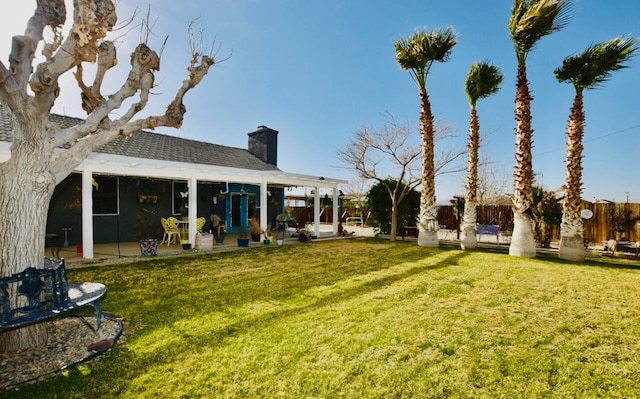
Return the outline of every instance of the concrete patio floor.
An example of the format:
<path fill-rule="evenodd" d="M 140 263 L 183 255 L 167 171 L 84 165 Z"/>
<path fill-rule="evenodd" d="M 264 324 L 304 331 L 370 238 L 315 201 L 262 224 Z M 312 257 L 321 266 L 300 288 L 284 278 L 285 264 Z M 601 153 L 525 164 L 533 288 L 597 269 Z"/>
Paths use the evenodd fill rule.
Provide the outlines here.
<path fill-rule="evenodd" d="M 65 259 L 68 269 L 134 261 L 158 259 L 159 258 L 211 252 L 223 252 L 246 249 L 237 245 L 238 234 L 227 234 L 223 244 L 213 244 L 213 248 L 204 250 L 195 249 L 193 244 L 192 249 L 184 250 L 181 244 L 166 245 L 158 243 L 157 256 L 141 256 L 139 242 L 102 243 L 94 244 L 94 259 L 84 259 L 76 244 L 60 248 L 59 257 Z M 349 226 L 344 228 L 354 232 L 352 237 L 371 237 L 375 236 L 373 228 Z M 336 237 L 332 232 L 332 226 L 320 224 L 320 233 L 316 240 L 333 239 L 340 239 L 343 237 Z M 289 245 L 300 242 L 295 233 L 295 229 L 289 229 L 283 240 L 283 245 Z M 261 242 L 256 242 L 249 240 L 249 247 L 261 247 L 265 245 Z M 51 249 L 47 247 L 45 256 L 52 256 Z M 275 236 L 271 246 L 277 246 Z"/>

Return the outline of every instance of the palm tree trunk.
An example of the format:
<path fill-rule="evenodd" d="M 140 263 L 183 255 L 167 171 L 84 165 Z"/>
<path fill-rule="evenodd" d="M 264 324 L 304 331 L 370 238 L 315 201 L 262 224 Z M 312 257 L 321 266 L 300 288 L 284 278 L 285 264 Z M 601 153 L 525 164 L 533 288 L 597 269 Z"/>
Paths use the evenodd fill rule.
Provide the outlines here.
<path fill-rule="evenodd" d="M 477 192 L 478 170 L 479 134 L 479 119 L 476 108 L 474 106 L 471 111 L 469 131 L 468 150 L 468 165 L 466 191 L 466 197 L 461 230 L 461 249 L 473 249 L 477 247 L 476 225 L 477 219 Z"/>
<path fill-rule="evenodd" d="M 582 181 L 582 165 L 581 161 L 583 149 L 582 138 L 583 138 L 585 117 L 583 109 L 583 98 L 582 91 L 578 90 L 573 104 L 567 130 L 567 149 L 565 195 L 563 206 L 563 215 L 561 225 L 561 237 L 559 251 L 559 258 L 575 261 L 583 261 L 585 256 L 583 233 L 583 225 L 580 213 L 581 205 Z"/>
<path fill-rule="evenodd" d="M 536 252 L 533 231 L 533 213 L 532 209 L 533 199 L 532 185 L 533 181 L 532 152 L 532 140 L 533 130 L 531 126 L 532 119 L 531 112 L 531 105 L 532 97 L 529 90 L 525 65 L 519 65 L 517 79 L 515 120 L 516 118 L 516 153 L 514 177 L 514 195 L 513 199 L 514 227 L 509 251 L 509 255 L 531 258 L 535 257 Z"/>
<path fill-rule="evenodd" d="M 418 245 L 426 247 L 438 247 L 438 231 L 437 212 L 435 192 L 434 138 L 434 118 L 431 112 L 431 108 L 427 91 L 421 88 L 420 92 L 421 106 L 420 123 L 421 121 L 422 153 L 423 162 L 422 169 L 422 189 L 420 201 L 420 215 Z"/>

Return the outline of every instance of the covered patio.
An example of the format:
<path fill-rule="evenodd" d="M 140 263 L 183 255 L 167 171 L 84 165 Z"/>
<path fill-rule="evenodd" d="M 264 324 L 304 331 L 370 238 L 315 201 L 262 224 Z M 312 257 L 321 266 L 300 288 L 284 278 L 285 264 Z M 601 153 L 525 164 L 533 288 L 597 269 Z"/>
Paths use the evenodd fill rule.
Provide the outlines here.
<path fill-rule="evenodd" d="M 157 256 L 142 256 L 139 242 L 94 243 L 92 249 L 93 257 L 89 259 L 84 256 L 84 247 L 74 246 L 55 248 L 47 247 L 45 256 L 58 256 L 65 259 L 68 268 L 87 267 L 97 265 L 103 265 L 140 260 L 148 260 L 166 257 L 181 256 L 192 254 L 228 252 L 238 250 L 246 250 L 247 248 L 239 247 L 237 243 L 238 234 L 227 234 L 223 243 L 219 244 L 214 243 L 213 248 L 204 250 L 192 248 L 185 251 L 180 244 L 164 245 L 158 245 Z M 318 224 L 318 234 L 312 241 L 318 240 L 352 238 L 370 237 L 375 235 L 373 228 L 361 228 L 355 227 L 349 229 L 355 233 L 348 237 L 342 237 L 333 233 L 333 226 L 329 224 Z M 290 228 L 283 240 L 283 246 L 300 243 L 294 229 Z M 257 248 L 264 247 L 263 242 L 249 241 L 249 248 Z M 271 242 L 270 247 L 277 248 L 277 243 Z M 315 230 L 316 225 L 311 225 L 312 230 Z"/>

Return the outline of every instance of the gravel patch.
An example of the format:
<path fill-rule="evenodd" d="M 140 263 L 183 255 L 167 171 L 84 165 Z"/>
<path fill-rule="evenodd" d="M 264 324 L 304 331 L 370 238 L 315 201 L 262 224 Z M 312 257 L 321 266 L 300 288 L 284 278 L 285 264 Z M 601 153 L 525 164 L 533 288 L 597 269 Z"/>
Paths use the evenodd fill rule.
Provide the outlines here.
<path fill-rule="evenodd" d="M 34 381 L 43 376 L 55 374 L 71 366 L 91 359 L 105 352 L 120 339 L 123 331 L 123 324 L 119 319 L 108 317 L 103 317 L 100 335 L 91 326 L 95 327 L 95 315 L 58 317 L 45 322 L 48 335 L 48 341 L 45 345 L 35 348 L 9 353 L 0 353 L 0 389 L 4 390 L 24 383 Z"/>

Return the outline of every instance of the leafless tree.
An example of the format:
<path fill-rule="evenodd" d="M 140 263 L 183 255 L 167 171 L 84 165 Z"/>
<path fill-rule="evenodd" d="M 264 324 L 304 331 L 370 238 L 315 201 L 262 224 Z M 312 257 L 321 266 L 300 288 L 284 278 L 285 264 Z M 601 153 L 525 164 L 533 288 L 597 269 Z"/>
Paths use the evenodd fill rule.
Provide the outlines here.
<path fill-rule="evenodd" d="M 337 150 L 336 155 L 341 168 L 355 171 L 358 177 L 367 180 L 373 180 L 380 183 L 387 189 L 392 203 L 391 226 L 390 239 L 395 241 L 397 234 L 397 207 L 411 190 L 416 189 L 421 183 L 421 148 L 419 140 L 419 129 L 409 124 L 399 124 L 388 110 L 382 113 L 386 121 L 384 125 L 377 129 L 366 126 L 355 132 L 354 137 L 350 139 L 346 146 Z M 450 146 L 440 151 L 436 155 L 435 166 L 436 174 L 452 173 L 458 171 L 464 170 L 463 166 L 454 164 L 466 154 L 466 148 L 458 148 Z M 435 142 L 455 137 L 453 130 L 449 125 L 436 125 Z M 390 176 L 396 183 L 392 185 L 388 184 Z"/>
<path fill-rule="evenodd" d="M 0 231 L 12 233 L 0 235 L 0 272 L 5 276 L 22 271 L 26 266 L 43 265 L 45 229 L 49 204 L 55 187 L 93 151 L 118 137 L 130 135 L 141 129 L 153 129 L 160 126 L 181 127 L 186 110 L 182 100 L 187 92 L 199 84 L 215 61 L 213 54 L 202 54 L 192 47 L 191 59 L 187 60 L 187 75 L 177 89 L 164 114 L 135 119 L 137 115 L 145 108 L 154 85 L 154 73 L 160 69 L 160 56 L 147 45 L 145 38 L 125 60 L 131 61 L 126 79 L 117 91 L 107 94 L 102 94 L 102 86 L 107 74 L 117 64 L 116 45 L 107 38 L 117 21 L 115 3 L 110 0 L 74 0 L 73 23 L 66 37 L 61 32 L 66 20 L 67 12 L 64 0 L 38 0 L 32 17 L 28 20 L 24 34 L 13 37 L 8 66 L 0 61 L 0 102 L 12 120 L 11 158 L 0 164 L 0 203 L 5 215 L 12 216 L 0 218 Z M 66 128 L 49 121 L 50 112 L 60 93 L 59 79 L 66 73 L 73 73 L 80 88 L 82 105 L 87 114 L 85 120 L 75 126 Z M 46 331 L 38 325 L 3 333 L 0 337 L 0 350 L 15 350 L 39 345 L 46 341 Z M 84 82 L 83 65 L 96 63 L 94 81 L 89 85 Z M 45 29 L 53 31 L 53 39 L 46 43 L 42 35 Z M 36 64 L 37 48 L 42 48 L 43 61 Z M 149 24 L 145 24 L 144 32 L 149 33 Z"/>
<path fill-rule="evenodd" d="M 483 160 L 479 164 L 478 175 L 477 198 L 478 205 L 487 205 L 494 204 L 496 200 L 500 198 L 506 193 L 510 193 L 512 186 L 509 174 L 506 170 L 490 160 L 490 158 L 485 156 Z"/>
<path fill-rule="evenodd" d="M 347 186 L 344 187 L 345 195 L 351 199 L 361 211 L 365 206 L 366 202 L 368 193 L 371 187 L 371 180 L 365 179 L 359 176 L 355 178 L 350 180 Z M 368 219 L 368 215 L 362 214 L 363 223 L 367 223 Z"/>

